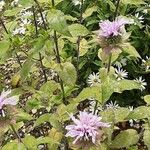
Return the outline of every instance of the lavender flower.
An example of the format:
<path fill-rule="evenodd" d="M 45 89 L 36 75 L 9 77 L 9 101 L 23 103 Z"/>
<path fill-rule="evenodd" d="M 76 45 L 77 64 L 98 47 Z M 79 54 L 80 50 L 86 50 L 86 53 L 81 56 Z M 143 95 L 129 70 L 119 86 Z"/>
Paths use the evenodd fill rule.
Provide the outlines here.
<path fill-rule="evenodd" d="M 11 90 L 5 92 L 4 90 L 1 94 L 0 97 L 0 111 L 4 105 L 16 105 L 17 103 L 18 97 L 17 96 L 13 96 L 9 97 L 8 96 L 11 92 Z"/>
<path fill-rule="evenodd" d="M 108 38 L 112 36 L 116 36 L 121 35 L 121 29 L 125 24 L 129 24 L 129 21 L 127 19 L 121 18 L 116 19 L 115 21 L 111 22 L 108 20 L 103 21 L 99 23 L 100 28 L 99 35 L 101 37 L 103 37 Z"/>
<path fill-rule="evenodd" d="M 79 119 L 76 119 L 72 114 L 71 119 L 73 120 L 74 124 L 75 125 L 70 125 L 66 126 L 66 128 L 68 131 L 69 132 L 65 135 L 68 137 L 69 136 L 75 138 L 75 141 L 74 139 L 73 144 L 76 144 L 78 142 L 83 142 L 88 141 L 93 143 L 96 144 L 96 141 L 98 136 L 102 136 L 103 135 L 99 132 L 101 127 L 110 127 L 110 124 L 108 123 L 106 123 L 99 121 L 103 118 L 96 116 L 98 115 L 93 115 L 92 113 L 82 112 L 80 112 L 79 115 Z"/>

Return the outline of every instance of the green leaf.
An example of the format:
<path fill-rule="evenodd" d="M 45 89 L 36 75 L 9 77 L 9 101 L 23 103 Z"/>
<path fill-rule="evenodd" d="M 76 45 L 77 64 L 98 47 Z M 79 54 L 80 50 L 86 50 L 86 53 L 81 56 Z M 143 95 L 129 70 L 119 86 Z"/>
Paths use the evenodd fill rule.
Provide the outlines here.
<path fill-rule="evenodd" d="M 33 61 L 31 59 L 27 59 L 24 63 L 21 69 L 20 74 L 22 79 L 26 79 L 28 76 L 31 68 L 33 64 Z"/>
<path fill-rule="evenodd" d="M 129 5 L 134 4 L 134 5 L 147 4 L 143 1 L 145 0 L 122 0 L 120 1 L 124 4 L 131 4 Z"/>
<path fill-rule="evenodd" d="M 8 17 L 15 16 L 23 9 L 21 8 L 16 7 L 10 10 L 6 10 L 4 13 L 4 16 Z"/>
<path fill-rule="evenodd" d="M 37 143 L 35 137 L 34 137 L 30 135 L 26 135 L 24 139 L 23 140 L 24 145 L 25 144 L 28 149 L 33 150 L 37 150 Z"/>
<path fill-rule="evenodd" d="M 7 53 L 8 48 L 9 50 L 10 42 L 9 41 L 3 40 L 4 41 L 0 41 L 0 60 L 1 60 L 5 59 L 3 58 L 6 57 Z"/>
<path fill-rule="evenodd" d="M 16 117 L 18 122 L 21 121 L 29 120 L 33 119 L 28 113 L 21 111 L 23 110 L 17 109 L 15 116 Z"/>
<path fill-rule="evenodd" d="M 4 147 L 3 146 L 1 150 L 26 150 L 26 149 L 23 143 L 19 143 L 19 142 L 15 140 L 16 141 L 14 141 L 7 143 Z"/>
<path fill-rule="evenodd" d="M 60 143 L 63 135 L 61 135 L 63 134 L 54 128 L 52 128 L 49 134 L 49 136 L 52 140 L 53 139 L 54 142 L 50 144 L 48 144 L 49 149 L 52 150 L 57 150 Z"/>
<path fill-rule="evenodd" d="M 35 127 L 40 125 L 45 122 L 50 122 L 50 117 L 51 115 L 47 113 L 48 114 L 44 114 L 42 115 L 35 121 L 34 126 Z"/>
<path fill-rule="evenodd" d="M 52 80 L 50 81 L 48 81 L 41 86 L 40 91 L 41 91 L 50 95 L 50 94 L 54 94 L 53 93 L 57 88 L 58 90 L 59 84 Z"/>
<path fill-rule="evenodd" d="M 65 84 L 69 85 L 70 86 L 74 86 L 76 82 L 77 76 L 76 69 L 75 68 L 71 63 L 67 62 L 66 63 L 62 63 L 57 65 L 55 69 L 59 76 Z"/>
<path fill-rule="evenodd" d="M 58 32 L 64 35 L 69 36 L 70 36 L 70 35 L 66 21 L 65 16 L 66 15 L 62 14 L 64 13 L 59 10 L 52 9 L 52 11 L 51 9 L 49 13 L 48 11 L 47 19 L 49 23 L 51 29 L 53 29 Z"/>
<path fill-rule="evenodd" d="M 19 4 L 20 4 L 24 7 L 31 7 L 33 5 L 34 1 L 35 0 L 19 0 Z"/>
<path fill-rule="evenodd" d="M 145 97 L 144 95 L 144 101 L 148 104 L 146 105 L 150 105 L 150 95 L 146 95 Z"/>
<path fill-rule="evenodd" d="M 112 140 L 111 148 L 117 148 L 115 149 L 124 148 L 128 148 L 128 147 L 137 143 L 139 139 L 139 136 L 136 130 L 130 129 L 123 131 L 117 135 L 113 141 Z"/>
<path fill-rule="evenodd" d="M 87 28 L 80 24 L 73 24 L 68 27 L 70 32 L 73 37 L 84 36 L 86 36 L 89 32 L 87 29 Z"/>
<path fill-rule="evenodd" d="M 129 115 L 127 118 L 128 119 L 140 119 L 149 118 L 150 116 L 150 107 L 142 106 L 135 108 Z"/>
<path fill-rule="evenodd" d="M 80 41 L 79 54 L 81 56 L 82 56 L 87 52 L 90 47 L 88 44 L 88 43 L 84 38 Z"/>
<path fill-rule="evenodd" d="M 83 13 L 83 17 L 84 19 L 92 15 L 92 13 L 97 11 L 97 6 L 92 6 L 94 7 L 87 8 L 85 12 Z"/>
<path fill-rule="evenodd" d="M 114 110 L 115 118 L 115 123 L 121 122 L 125 121 L 130 112 L 128 108 L 120 108 L 122 107 L 119 108 Z"/>
<path fill-rule="evenodd" d="M 135 81 L 134 80 L 130 80 L 124 79 L 119 81 L 118 80 L 118 84 L 116 90 L 115 88 L 115 92 L 119 92 L 120 93 L 126 90 L 140 89 L 141 87 L 141 85 Z"/>
<path fill-rule="evenodd" d="M 124 44 L 120 45 L 121 48 L 124 53 L 127 53 L 131 56 L 137 58 L 137 57 L 140 58 L 141 58 L 141 57 L 135 48 L 129 43 L 122 43 Z"/>
<path fill-rule="evenodd" d="M 55 140 L 49 137 L 39 137 L 36 142 L 37 142 L 37 145 L 44 144 L 48 144 L 46 143 L 51 144 L 56 144 L 56 142 L 54 141 Z"/>
<path fill-rule="evenodd" d="M 149 150 L 150 148 L 150 127 L 148 130 L 147 128 L 144 132 L 143 137 L 144 142 L 148 149 Z"/>
<path fill-rule="evenodd" d="M 99 101 L 100 102 L 102 102 L 102 94 L 101 87 L 100 86 L 96 86 L 94 87 L 90 87 L 84 88 L 76 98 L 77 102 L 78 100 L 79 102 L 89 98 L 93 98 Z"/>

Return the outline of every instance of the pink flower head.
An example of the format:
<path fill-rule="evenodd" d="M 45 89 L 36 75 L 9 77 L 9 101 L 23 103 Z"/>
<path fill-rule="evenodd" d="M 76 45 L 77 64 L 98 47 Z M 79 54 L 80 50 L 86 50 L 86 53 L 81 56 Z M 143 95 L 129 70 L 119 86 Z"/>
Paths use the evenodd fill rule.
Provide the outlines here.
<path fill-rule="evenodd" d="M 115 21 L 111 22 L 108 20 L 103 21 L 99 23 L 100 29 L 99 36 L 105 37 L 107 38 L 111 36 L 117 36 L 121 34 L 121 29 L 125 24 L 129 24 L 129 21 L 127 19 L 121 18 L 116 19 Z"/>
<path fill-rule="evenodd" d="M 0 96 L 0 111 L 4 105 L 16 105 L 17 103 L 18 97 L 17 96 L 13 96 L 9 97 L 8 96 L 11 92 L 11 90 L 7 91 L 6 92 L 4 91 L 3 90 Z"/>
<path fill-rule="evenodd" d="M 74 142 L 72 143 L 75 144 L 80 141 L 88 141 L 92 140 L 90 141 L 95 144 L 96 142 L 97 137 L 99 136 L 99 132 L 101 127 L 110 127 L 110 124 L 99 121 L 103 118 L 96 116 L 98 115 L 94 115 L 91 113 L 83 112 L 79 112 L 79 119 L 77 119 L 73 116 L 71 116 L 72 121 L 73 119 L 74 125 L 70 125 L 66 126 L 66 128 L 68 131 L 69 132 L 65 135 L 68 137 L 69 136 L 75 138 Z"/>

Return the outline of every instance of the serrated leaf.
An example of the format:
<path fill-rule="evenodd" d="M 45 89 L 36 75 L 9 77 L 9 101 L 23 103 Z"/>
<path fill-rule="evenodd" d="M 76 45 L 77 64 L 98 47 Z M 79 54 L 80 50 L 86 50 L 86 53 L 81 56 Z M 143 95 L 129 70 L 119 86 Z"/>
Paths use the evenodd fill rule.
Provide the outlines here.
<path fill-rule="evenodd" d="M 84 36 L 88 34 L 89 32 L 86 27 L 80 24 L 73 24 L 69 26 L 68 27 L 70 32 L 73 37 Z"/>
<path fill-rule="evenodd" d="M 23 140 L 24 145 L 25 144 L 28 149 L 33 150 L 37 150 L 37 143 L 35 137 L 34 137 L 30 135 L 26 135 L 24 139 Z"/>
<path fill-rule="evenodd" d="M 50 81 L 48 81 L 41 86 L 40 91 L 41 91 L 48 94 L 53 94 L 53 93 L 59 86 L 59 84 L 52 80 Z"/>
<path fill-rule="evenodd" d="M 119 81 L 118 80 L 118 85 L 116 89 L 115 88 L 115 92 L 119 92 L 119 93 L 124 91 L 127 90 L 140 89 L 141 88 L 140 84 L 133 80 L 130 80 L 124 79 Z"/>
<path fill-rule="evenodd" d="M 23 9 L 21 8 L 16 7 L 10 10 L 7 10 L 4 12 L 4 16 L 9 17 L 15 16 Z"/>
<path fill-rule="evenodd" d="M 142 106 L 135 108 L 129 115 L 127 118 L 128 119 L 140 119 L 149 118 L 150 116 L 150 108 L 145 106 Z"/>
<path fill-rule="evenodd" d="M 128 54 L 133 57 L 137 58 L 141 58 L 141 57 L 135 48 L 129 43 L 125 43 L 121 45 L 120 46 L 123 52 L 127 53 Z"/>
<path fill-rule="evenodd" d="M 75 68 L 71 63 L 67 62 L 65 63 L 58 64 L 55 68 L 55 69 L 59 76 L 65 84 L 72 86 L 74 86 L 76 82 L 77 76 L 76 69 Z"/>
<path fill-rule="evenodd" d="M 35 121 L 34 126 L 35 127 L 40 125 L 45 122 L 50 122 L 50 117 L 51 115 L 47 113 L 48 114 L 44 114 L 42 115 Z"/>
<path fill-rule="evenodd" d="M 59 10 L 52 9 L 52 11 L 51 9 L 49 13 L 48 11 L 47 19 L 49 23 L 51 29 L 53 29 L 58 32 L 64 35 L 69 36 L 70 36 L 70 35 L 66 21 L 65 16 L 66 15 L 62 14 L 64 13 Z"/>
<path fill-rule="evenodd" d="M 139 139 L 139 136 L 136 130 L 130 129 L 123 131 L 117 135 L 113 141 L 112 140 L 111 148 L 115 148 L 119 149 L 120 148 L 128 148 L 128 147 L 137 143 Z"/>
<path fill-rule="evenodd" d="M 92 15 L 92 13 L 97 11 L 97 6 L 92 6 L 94 7 L 87 8 L 85 12 L 83 13 L 83 17 L 84 19 Z"/>
<path fill-rule="evenodd" d="M 89 98 L 93 98 L 99 101 L 100 102 L 102 102 L 102 94 L 101 87 L 100 86 L 96 86 L 94 87 L 90 87 L 84 88 L 76 98 L 77 102 L 78 100 L 79 102 Z"/>

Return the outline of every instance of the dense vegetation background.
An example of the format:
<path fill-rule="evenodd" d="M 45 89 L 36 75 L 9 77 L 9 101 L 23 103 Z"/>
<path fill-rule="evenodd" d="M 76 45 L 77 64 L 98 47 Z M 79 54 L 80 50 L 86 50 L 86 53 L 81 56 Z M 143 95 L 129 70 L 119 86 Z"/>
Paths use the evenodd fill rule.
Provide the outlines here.
<path fill-rule="evenodd" d="M 93 150 L 126 149 L 124 150 L 150 149 L 150 48 L 150 4 L 148 0 L 44 0 L 0 0 L 0 89 L 1 93 L 0 100 L 0 149 L 5 150 L 69 150 L 74 149 Z M 80 135 L 77 131 L 83 131 Z"/>

